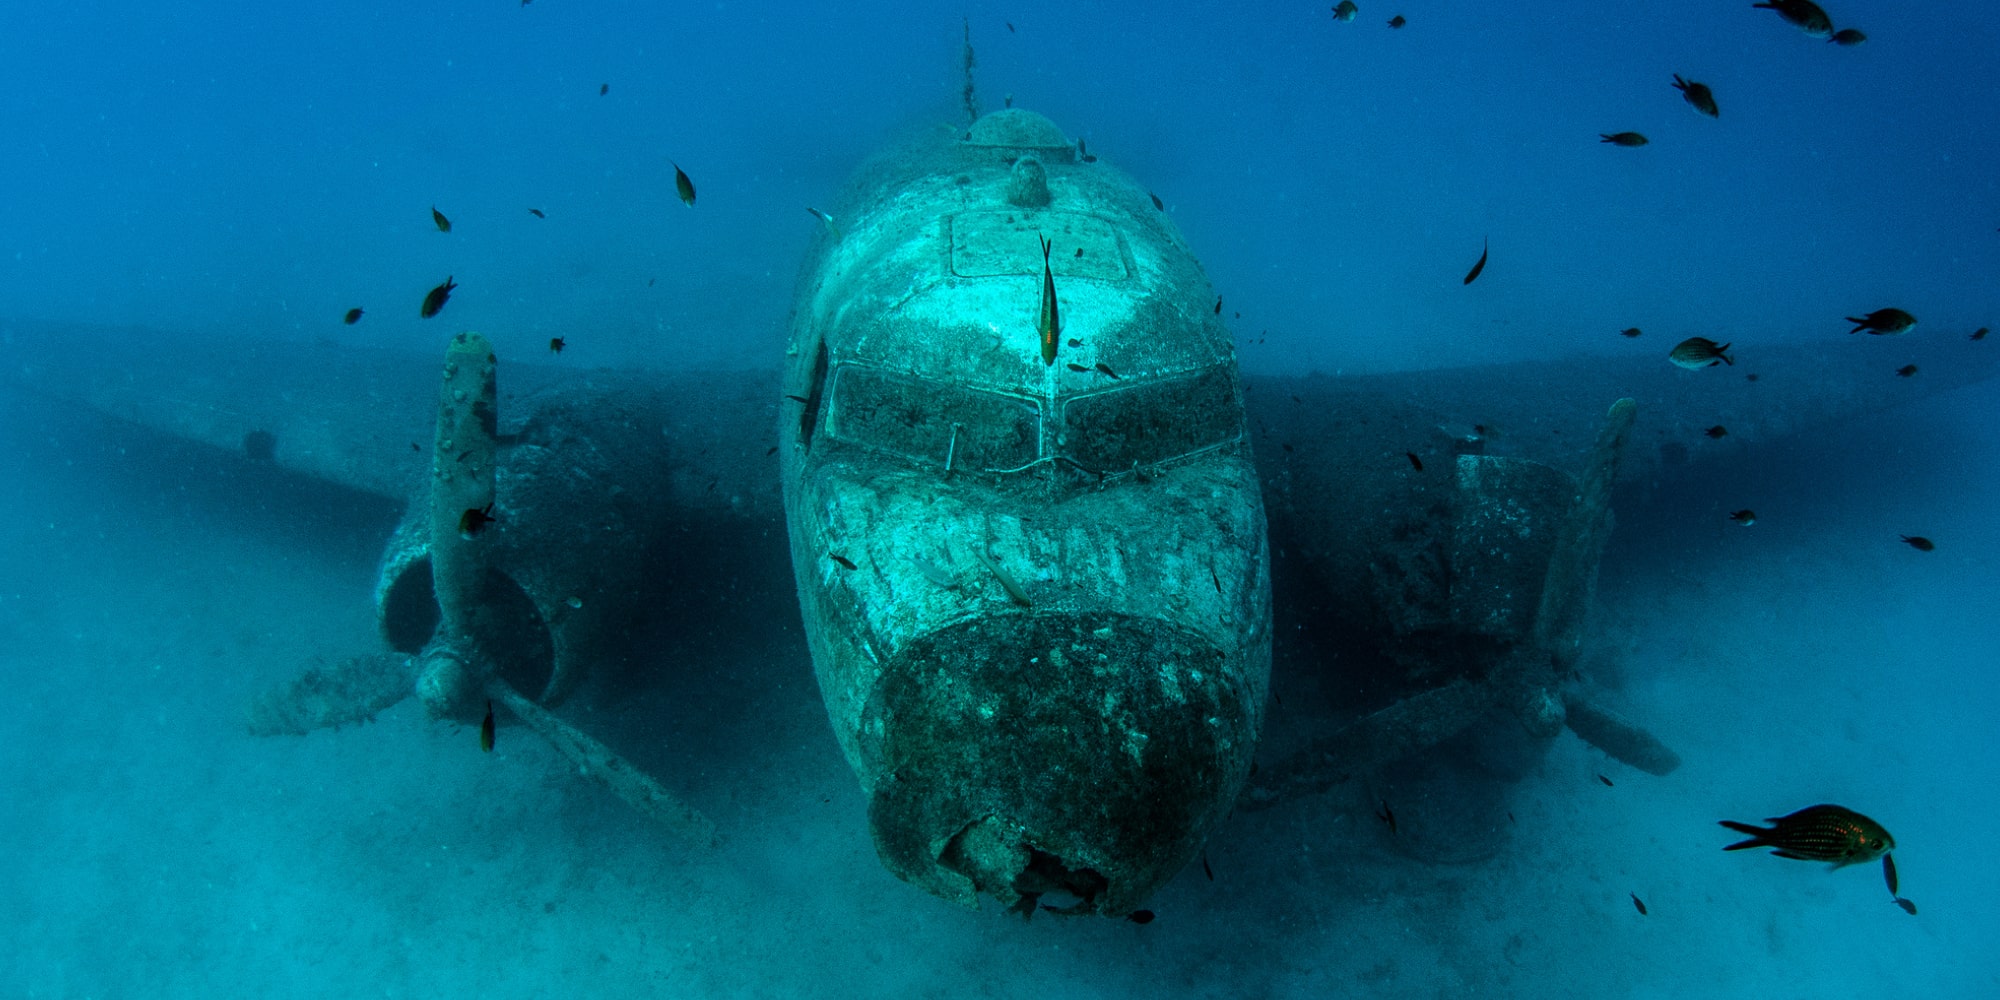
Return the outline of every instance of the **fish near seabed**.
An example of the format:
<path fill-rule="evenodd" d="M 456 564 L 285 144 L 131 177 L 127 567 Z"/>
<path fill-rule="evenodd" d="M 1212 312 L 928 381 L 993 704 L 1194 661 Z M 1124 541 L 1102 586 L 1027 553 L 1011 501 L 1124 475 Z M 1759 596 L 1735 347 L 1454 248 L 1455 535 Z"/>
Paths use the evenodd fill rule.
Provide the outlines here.
<path fill-rule="evenodd" d="M 1044 256 L 1044 282 L 1040 307 L 1038 328 L 1042 358 L 1047 366 L 1052 366 L 1056 358 L 1060 332 L 1060 323 L 1057 299 L 1050 263 L 1051 241 L 1045 237 L 1040 237 Z"/>
<path fill-rule="evenodd" d="M 1684 80 L 1675 73 L 1673 86 L 1682 92 L 1685 101 L 1700 113 L 1712 118 L 1719 118 L 1719 109 L 1713 97 L 1712 91 L 1706 84 Z"/>
<path fill-rule="evenodd" d="M 1798 860 L 1825 861 L 1837 868 L 1880 858 L 1896 846 L 1893 838 L 1882 826 L 1866 816 L 1837 805 L 1821 804 L 1806 808 L 1785 816 L 1766 819 L 1773 826 L 1764 828 L 1731 821 L 1719 821 L 1720 825 L 1737 832 L 1751 835 L 1749 839 L 1725 846 L 1722 850 L 1729 851 L 1770 846 L 1776 856 Z"/>
<path fill-rule="evenodd" d="M 1733 344 L 1725 343 L 1719 345 L 1710 339 L 1702 337 L 1691 337 L 1677 344 L 1669 354 L 1670 360 L 1679 367 L 1694 370 L 1710 367 L 1718 362 L 1733 365 L 1733 359 L 1726 353 Z"/>
<path fill-rule="evenodd" d="M 1849 334 L 1864 332 L 1874 335 L 1889 335 L 1900 334 L 1914 327 L 1917 321 L 1914 316 L 1903 310 L 1895 308 L 1886 308 L 1873 311 L 1862 317 L 1845 317 L 1846 321 L 1856 325 Z"/>
<path fill-rule="evenodd" d="M 1752 4 L 1753 8 L 1772 10 L 1787 22 L 1792 24 L 1811 37 L 1825 39 L 1833 35 L 1833 26 L 1830 18 L 1824 10 L 1810 0 L 1764 0 Z"/>

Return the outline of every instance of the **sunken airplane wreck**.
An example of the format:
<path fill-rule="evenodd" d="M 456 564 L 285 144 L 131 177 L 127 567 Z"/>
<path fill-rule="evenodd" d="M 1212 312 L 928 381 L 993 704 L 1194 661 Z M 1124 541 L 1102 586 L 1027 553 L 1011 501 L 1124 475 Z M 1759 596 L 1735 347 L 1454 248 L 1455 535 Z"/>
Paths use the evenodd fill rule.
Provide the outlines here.
<path fill-rule="evenodd" d="M 781 372 L 580 375 L 510 362 L 502 407 L 500 362 L 477 333 L 452 338 L 439 387 L 434 360 L 308 344 L 175 342 L 139 356 L 118 333 L 16 325 L 0 329 L 15 383 L 157 429 L 233 449 L 254 438 L 265 461 L 410 503 L 383 557 L 374 599 L 387 648 L 314 669 L 254 701 L 254 732 L 301 732 L 363 718 L 415 692 L 433 715 L 475 724 L 498 703 L 634 806 L 699 843 L 717 836 L 714 824 L 557 712 L 584 684 L 614 701 L 623 678 L 600 668 L 620 654 L 636 611 L 672 599 L 676 554 L 728 524 L 786 525 L 806 639 L 835 737 L 860 783 L 879 856 L 897 876 L 947 900 L 1124 916 L 1190 861 L 1232 809 L 1271 808 L 1351 779 L 1394 783 L 1406 849 L 1451 858 L 1466 809 L 1501 813 L 1505 784 L 1566 728 L 1625 762 L 1662 775 L 1678 764 L 1671 750 L 1613 710 L 1584 670 L 1585 623 L 1615 480 L 1654 482 L 1711 446 L 1704 429 L 1725 422 L 1733 440 L 1769 439 L 1993 375 L 1991 363 L 1904 344 L 1934 380 L 1880 379 L 1879 359 L 1853 343 L 1738 350 L 1766 379 L 1681 370 L 1657 355 L 1340 378 L 1240 376 L 1212 286 L 1171 220 L 1133 179 L 1078 149 L 1046 118 L 1011 108 L 885 151 L 863 167 L 808 256 Z M 1336 697 L 1330 706 L 1290 708 L 1314 734 L 1259 755 L 1275 659 Z M 1058 323 L 1037 329 L 1038 291 L 1053 286 Z"/>

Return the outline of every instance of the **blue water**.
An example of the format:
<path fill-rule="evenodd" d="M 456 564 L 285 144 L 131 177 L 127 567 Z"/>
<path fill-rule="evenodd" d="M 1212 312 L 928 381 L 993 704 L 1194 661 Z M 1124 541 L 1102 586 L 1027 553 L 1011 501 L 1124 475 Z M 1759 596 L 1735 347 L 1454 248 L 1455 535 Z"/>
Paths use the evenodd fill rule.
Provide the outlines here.
<path fill-rule="evenodd" d="M 1217 878 L 1184 873 L 1153 900 L 1154 925 L 965 913 L 899 883 L 876 863 L 860 801 L 812 687 L 789 590 L 767 588 L 769 636 L 746 644 L 687 637 L 668 652 L 689 671 L 643 705 L 658 751 L 726 831 L 718 852 L 681 849 L 522 733 L 486 757 L 407 701 L 369 726 L 282 740 L 244 735 L 241 706 L 255 690 L 368 639 L 374 562 L 396 509 L 0 389 L 0 919 L 0 994 L 12 996 L 858 996 L 1492 996 L 1998 995 L 1995 757 L 2000 388 L 1988 383 L 1697 465 L 1622 510 L 1599 590 L 1601 634 L 1620 650 L 1631 705 L 1687 759 L 1675 775 L 1597 783 L 1605 758 L 1567 736 L 1515 797 L 1520 833 L 1490 862 L 1438 868 L 1400 856 L 1335 797 L 1232 819 L 1209 847 Z M 1983 3 L 1837 2 L 1829 12 L 1870 37 L 1851 49 L 1810 38 L 1745 0 L 1665 4 L 1367 4 L 1345 25 L 1320 5 L 784 5 L 485 0 L 478 4 L 49 3 L 0 10 L 0 318 L 139 325 L 173 338 L 249 335 L 431 351 L 443 333 L 416 305 L 448 273 L 460 284 L 443 318 L 521 356 L 561 334 L 581 366 L 772 368 L 814 220 L 861 158 L 914 127 L 957 119 L 963 15 L 970 23 L 982 104 L 1036 109 L 1159 194 L 1224 297 L 1251 372 L 1392 371 L 1627 350 L 1617 330 L 1640 325 L 1649 349 L 1683 337 L 1845 339 L 1843 316 L 1898 305 L 1934 340 L 2000 324 L 2000 16 Z M 1824 800 L 1860 808 L 1891 828 L 1913 919 L 1889 904 L 1877 874 L 1722 852 L 1716 818 L 1758 819 Z M 1697 116 L 1669 85 L 1674 73 L 1712 85 L 1722 117 Z M 1755 532 L 1717 529 L 1718 503 L 1765 513 Z M 1640 150 L 1600 145 L 1596 134 L 1631 129 L 1653 140 Z M 672 162 L 694 177 L 697 208 L 674 198 Z M 1477 283 L 1460 284 L 1485 241 L 1492 259 Z M 1896 543 L 1899 532 L 1938 539 L 1928 555 Z"/>

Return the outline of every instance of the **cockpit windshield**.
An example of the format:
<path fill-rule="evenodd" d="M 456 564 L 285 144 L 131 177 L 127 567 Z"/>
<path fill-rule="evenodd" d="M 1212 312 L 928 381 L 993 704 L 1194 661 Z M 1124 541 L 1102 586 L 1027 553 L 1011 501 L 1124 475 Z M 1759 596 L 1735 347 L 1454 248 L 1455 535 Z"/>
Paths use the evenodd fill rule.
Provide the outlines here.
<path fill-rule="evenodd" d="M 1014 470 L 1034 464 L 1039 456 L 1041 412 L 1034 402 L 997 393 L 852 365 L 840 366 L 834 385 L 831 424 L 833 434 L 842 440 L 899 454 L 921 464 L 953 469 Z"/>
<path fill-rule="evenodd" d="M 1241 407 L 1236 397 L 1235 381 L 1228 368 L 1216 367 L 1177 378 L 1139 384 L 1071 399 L 1063 409 L 1063 454 L 1077 466 L 1089 472 L 1112 473 L 1147 467 L 1238 439 L 1241 433 Z"/>
<path fill-rule="evenodd" d="M 1006 472 L 1022 470 L 1042 461 L 1042 409 L 1034 400 L 851 364 L 836 368 L 829 412 L 829 433 L 843 441 L 899 455 L 923 466 L 967 471 Z M 1240 439 L 1242 426 L 1235 380 L 1229 368 L 1220 366 L 1175 378 L 1131 384 L 1068 399 L 1063 405 L 1056 457 L 1086 472 L 1109 475 L 1155 465 Z"/>

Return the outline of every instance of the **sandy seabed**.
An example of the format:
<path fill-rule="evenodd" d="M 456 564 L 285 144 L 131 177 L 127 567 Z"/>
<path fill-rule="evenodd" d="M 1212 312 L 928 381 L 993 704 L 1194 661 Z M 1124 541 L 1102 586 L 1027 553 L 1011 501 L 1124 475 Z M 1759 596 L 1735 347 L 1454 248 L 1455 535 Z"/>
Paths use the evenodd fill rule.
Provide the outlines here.
<path fill-rule="evenodd" d="M 1990 421 L 2000 390 L 1987 385 L 1753 454 L 1729 446 L 1654 490 L 1626 489 L 1600 587 L 1596 634 L 1628 705 L 1686 759 L 1665 779 L 1631 771 L 1566 735 L 1511 796 L 1514 827 L 1490 861 L 1434 866 L 1403 855 L 1355 789 L 1231 819 L 1209 845 L 1213 881 L 1194 865 L 1152 899 L 1153 924 L 964 911 L 901 884 L 875 861 L 862 802 L 822 715 L 789 590 L 770 577 L 703 580 L 704 624 L 663 633 L 622 694 L 581 699 L 564 711 L 683 793 L 723 829 L 719 848 L 681 846 L 568 768 L 524 728 L 504 725 L 491 755 L 468 728 L 430 721 L 408 700 L 367 725 L 280 739 L 246 734 L 245 701 L 312 662 L 374 648 L 369 586 L 395 507 L 30 400 L 0 404 L 0 787 L 0 996 L 455 996 L 1090 997 L 1553 996 L 2000 996 L 1995 865 L 1983 843 L 2000 825 L 2000 683 L 1993 668 L 2000 643 L 2000 430 Z M 1732 838 L 1716 819 L 1757 820 L 1827 800 L 1873 815 L 1893 832 L 1910 917 L 1892 904 L 1876 865 L 1840 870 L 1719 848 Z M 1757 508 L 1760 524 L 1741 530 L 1721 517 L 1735 507 Z M 1937 539 L 1928 555 L 1899 544 L 1899 533 Z"/>

